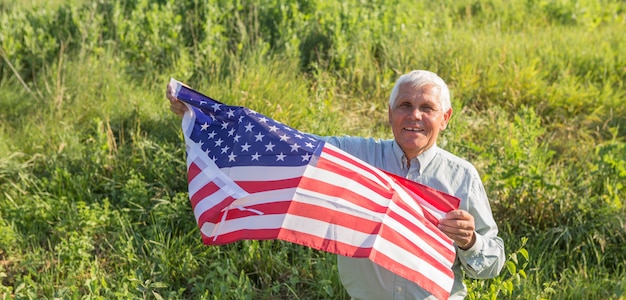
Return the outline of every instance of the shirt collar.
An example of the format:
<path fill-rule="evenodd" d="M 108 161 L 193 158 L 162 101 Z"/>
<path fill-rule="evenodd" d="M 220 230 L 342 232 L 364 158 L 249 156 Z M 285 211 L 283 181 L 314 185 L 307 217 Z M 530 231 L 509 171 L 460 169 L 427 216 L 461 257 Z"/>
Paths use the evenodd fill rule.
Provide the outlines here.
<path fill-rule="evenodd" d="M 433 159 L 438 151 L 439 147 L 435 144 L 418 156 L 413 160 L 417 159 L 419 163 L 419 174 L 422 174 L 425 168 Z M 393 149 L 394 153 L 398 162 L 402 169 L 407 169 L 407 159 L 404 153 L 399 145 L 394 140 Z"/>

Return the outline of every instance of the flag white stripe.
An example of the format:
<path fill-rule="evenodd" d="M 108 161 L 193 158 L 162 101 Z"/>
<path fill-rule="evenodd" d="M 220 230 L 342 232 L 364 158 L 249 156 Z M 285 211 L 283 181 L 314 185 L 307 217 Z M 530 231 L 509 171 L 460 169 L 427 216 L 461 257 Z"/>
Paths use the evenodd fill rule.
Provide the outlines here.
<path fill-rule="evenodd" d="M 223 168 L 219 169 L 225 174 L 235 181 L 269 181 L 282 180 L 292 178 L 301 177 L 304 171 L 307 167 L 307 165 L 302 166 L 252 166 Z"/>
<path fill-rule="evenodd" d="M 417 234 L 406 227 L 403 224 L 392 218 L 387 218 L 383 223 L 391 228 L 403 236 L 407 239 L 415 244 L 419 248 L 423 250 L 431 256 L 435 258 L 440 261 L 445 261 L 447 260 L 446 256 L 440 253 L 428 243 L 424 237 Z M 425 228 L 424 232 L 430 237 L 440 243 L 440 239 L 437 235 L 432 233 L 432 231 Z M 452 253 L 456 250 L 449 244 L 444 244 L 441 245 L 447 247 L 450 252 Z"/>
<path fill-rule="evenodd" d="M 327 152 L 323 152 L 321 156 L 322 157 L 339 164 L 343 166 L 349 166 L 349 169 L 357 172 L 367 178 L 383 186 L 387 186 L 391 185 L 395 191 L 402 194 L 401 197 L 409 205 L 421 213 L 423 208 L 425 209 L 431 214 L 439 219 L 441 219 L 446 213 L 438 209 L 421 197 L 414 193 L 403 188 L 393 181 L 384 173 L 379 170 L 368 165 L 367 163 L 363 162 L 364 170 L 361 166 L 357 166 L 343 160 Z M 343 151 L 331 145 L 327 144 L 326 147 L 331 148 L 338 152 L 343 153 Z M 385 181 L 384 183 L 379 180 L 379 177 L 373 175 L 372 173 L 376 173 L 381 178 L 385 179 L 389 178 L 390 180 Z M 360 161 L 357 157 L 353 159 Z M 420 205 L 415 205 L 416 201 Z"/>
<path fill-rule="evenodd" d="M 356 241 L 352 240 L 350 244 L 357 246 L 371 247 L 371 244 L 363 245 L 362 240 L 371 235 L 360 232 L 358 230 L 308 218 L 289 214 L 286 219 L 292 221 L 296 220 L 296 223 L 283 224 L 282 227 L 328 239 L 339 240 L 346 242 L 346 237 L 360 237 Z M 229 233 L 233 231 L 245 229 L 264 229 L 281 227 L 280 224 L 270 223 L 267 220 L 283 220 L 285 214 L 281 214 L 279 218 L 265 216 L 264 218 L 252 219 L 259 216 L 250 216 L 234 219 L 224 221 L 218 235 Z M 415 244 L 417 248 L 421 249 L 436 259 L 442 261 L 447 261 L 446 257 L 437 252 L 424 238 L 417 235 L 395 219 L 387 218 L 384 222 L 389 228 L 394 230 Z M 317 204 L 314 197 L 304 197 L 297 194 L 294 200 L 299 202 Z M 340 235 L 330 235 L 323 233 L 325 228 L 334 228 L 337 227 L 341 233 L 345 234 L 341 240 Z M 426 230 L 427 235 L 435 239 L 439 239 L 439 237 Z M 455 249 L 448 244 L 443 243 L 451 252 Z M 332 205 L 318 205 L 321 207 L 333 209 Z M 248 224 L 251 220 L 255 220 L 254 225 Z M 337 211 L 338 214 L 344 214 L 343 212 Z M 313 201 L 305 201 L 308 198 Z M 367 219 L 367 214 L 363 215 Z M 230 207 L 231 210 L 236 208 Z M 234 201 L 232 205 L 236 204 Z"/>
<path fill-rule="evenodd" d="M 282 225 L 286 214 L 274 214 L 270 215 L 257 215 L 223 221 L 218 223 L 204 222 L 200 229 L 203 234 L 211 238 L 217 235 L 217 236 L 241 230 L 252 230 L 275 229 L 280 228 Z M 219 224 L 219 232 L 214 232 L 214 231 Z"/>
<path fill-rule="evenodd" d="M 377 234 L 370 234 L 356 231 L 352 228 L 326 222 L 311 218 L 288 214 L 283 225 L 283 228 L 308 234 L 330 240 L 337 241 L 357 247 L 364 248 L 371 248 L 376 240 Z"/>
<path fill-rule="evenodd" d="M 242 206 L 246 206 L 262 204 L 268 204 L 278 202 L 291 200 L 297 188 L 287 188 L 285 189 L 273 190 L 262 192 L 252 193 L 245 197 L 235 200 L 231 205 Z"/>
<path fill-rule="evenodd" d="M 397 213 L 401 216 L 406 219 L 410 222 L 414 224 L 421 224 L 422 222 L 412 213 L 410 213 L 403 209 L 399 207 L 394 203 L 390 202 L 389 206 L 391 210 Z M 424 215 L 423 211 L 421 206 L 416 203 L 408 194 L 406 194 L 402 188 L 396 185 L 396 190 L 402 198 L 406 204 L 413 208 L 423 217 Z M 454 250 L 454 246 L 447 240 L 436 234 L 426 226 L 422 226 L 427 233 L 441 244 L 446 246 L 448 248 Z M 416 197 L 421 198 L 416 195 Z M 426 222 L 429 222 L 424 219 Z"/>
<path fill-rule="evenodd" d="M 385 215 L 382 213 L 371 211 L 359 205 L 343 199 L 325 194 L 305 189 L 298 188 L 293 200 L 302 203 L 310 204 L 337 211 L 340 213 L 344 214 L 369 220 L 381 222 Z"/>
<path fill-rule="evenodd" d="M 375 243 L 374 248 L 379 252 L 385 255 L 399 264 L 413 270 L 417 273 L 419 273 L 428 278 L 445 290 L 449 290 L 453 283 L 453 279 L 454 278 L 434 267 L 427 261 L 413 254 L 398 246 L 391 241 L 379 236 Z"/>
<path fill-rule="evenodd" d="M 336 186 L 340 183 L 340 187 L 345 188 L 383 207 L 387 206 L 389 199 L 382 196 L 368 187 L 353 179 L 328 170 L 311 166 L 305 171 L 304 176 L 310 178 L 317 180 Z M 358 172 L 362 175 L 364 173 Z"/>
<path fill-rule="evenodd" d="M 446 212 L 442 211 L 437 208 L 424 198 L 409 190 L 405 190 L 410 196 L 411 199 L 415 199 L 419 204 L 421 208 L 422 209 L 428 212 L 439 220 L 445 216 Z"/>
<path fill-rule="evenodd" d="M 439 235 L 435 233 L 430 229 L 422 224 L 423 222 L 420 221 L 412 215 L 405 211 L 399 208 L 392 208 L 392 212 L 393 211 L 397 213 L 404 218 L 408 220 L 411 224 L 416 224 L 422 228 L 426 234 L 427 234 L 435 241 L 449 249 L 449 250 L 454 251 L 454 246 L 448 241 L 444 239 Z M 404 229 L 408 230 L 407 228 L 403 226 Z M 409 232 L 413 232 L 410 229 Z M 418 237 L 420 236 L 415 236 Z"/>
<path fill-rule="evenodd" d="M 221 189 L 210 195 L 204 198 L 197 203 L 193 210 L 197 222 L 199 222 L 202 214 L 206 211 L 210 209 L 229 197 L 231 194 Z"/>
<path fill-rule="evenodd" d="M 302 189 L 297 189 L 294 201 L 310 204 L 333 210 L 338 210 L 338 213 L 362 218 L 375 221 L 382 221 L 386 215 L 382 213 L 377 213 L 366 209 L 343 199 L 332 197 L 313 191 Z M 437 259 L 446 259 L 425 241 L 424 238 L 416 234 L 397 220 L 388 217 L 383 222 L 410 240 L 415 242 L 419 246 L 429 253 L 437 255 Z M 451 251 L 455 251 L 453 245 L 446 241 L 426 227 L 422 225 L 424 232 L 433 240 L 430 242 L 437 242 Z M 391 201 L 390 206 L 391 210 L 403 217 L 413 224 L 423 224 L 418 219 L 393 203 Z"/>
<path fill-rule="evenodd" d="M 207 183 L 212 182 L 214 183 L 222 189 L 224 189 L 227 193 L 235 198 L 243 197 L 248 194 L 237 185 L 234 181 L 221 171 L 219 167 L 210 159 L 198 154 L 200 152 L 202 155 L 204 152 L 200 150 L 200 146 L 193 142 L 193 147 L 190 147 L 188 154 L 187 162 L 188 168 L 193 162 L 197 165 L 201 172 L 194 177 L 189 184 L 189 194 L 193 195 L 203 188 Z"/>
<path fill-rule="evenodd" d="M 446 214 L 446 212 L 444 212 L 438 209 L 429 203 L 429 202 L 423 200 L 418 202 L 420 203 L 420 204 L 423 209 L 428 212 L 439 220 L 441 220 Z M 421 200 L 422 198 L 416 195 L 415 196 L 414 198 L 419 199 Z"/>
<path fill-rule="evenodd" d="M 388 177 L 378 170 L 374 168 L 370 168 L 368 164 L 355 157 L 350 157 L 354 160 L 362 163 L 362 166 L 356 165 L 348 161 L 346 161 L 327 152 L 322 152 L 320 157 L 328 160 L 342 166 L 347 168 L 347 169 L 355 171 L 382 186 L 388 186 L 390 182 L 382 182 L 380 178 L 386 178 Z M 324 146 L 326 147 L 340 153 L 346 154 L 344 151 L 328 143 Z M 375 176 L 373 173 L 377 174 L 379 176 Z M 366 168 L 364 171 L 363 167 Z"/>
<path fill-rule="evenodd" d="M 218 223 L 205 222 L 201 228 L 201 232 L 213 239 L 215 233 L 218 236 L 242 230 L 257 230 L 283 228 L 312 235 L 317 237 L 340 242 L 354 247 L 365 248 L 371 248 L 376 240 L 377 234 L 369 234 L 356 231 L 351 228 L 325 222 L 310 218 L 289 214 L 275 214 L 273 215 L 257 215 L 228 220 Z M 219 232 L 213 232 L 217 225 L 220 225 Z"/>

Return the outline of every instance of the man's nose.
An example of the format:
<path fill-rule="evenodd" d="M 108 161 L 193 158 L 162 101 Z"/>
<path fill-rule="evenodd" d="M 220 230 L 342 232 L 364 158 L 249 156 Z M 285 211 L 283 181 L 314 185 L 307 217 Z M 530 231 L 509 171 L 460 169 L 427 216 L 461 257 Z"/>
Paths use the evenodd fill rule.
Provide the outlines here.
<path fill-rule="evenodd" d="M 410 115 L 415 118 L 417 119 L 421 119 L 422 115 L 422 111 L 418 108 L 414 108 L 410 111 Z"/>

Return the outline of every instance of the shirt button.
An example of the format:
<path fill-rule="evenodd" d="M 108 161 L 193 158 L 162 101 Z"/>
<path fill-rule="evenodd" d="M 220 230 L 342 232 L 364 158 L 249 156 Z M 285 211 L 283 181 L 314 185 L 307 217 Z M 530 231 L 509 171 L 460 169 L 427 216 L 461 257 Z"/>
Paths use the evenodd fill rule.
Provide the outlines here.
<path fill-rule="evenodd" d="M 396 288 L 396 292 L 401 293 L 402 291 L 402 287 L 401 286 L 397 286 Z"/>

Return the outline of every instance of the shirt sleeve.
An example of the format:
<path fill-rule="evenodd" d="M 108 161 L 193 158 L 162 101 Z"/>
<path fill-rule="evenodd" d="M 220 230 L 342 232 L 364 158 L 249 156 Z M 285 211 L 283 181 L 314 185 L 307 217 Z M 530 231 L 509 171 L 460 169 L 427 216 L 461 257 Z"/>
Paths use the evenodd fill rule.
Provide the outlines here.
<path fill-rule="evenodd" d="M 467 276 L 478 279 L 492 278 L 499 275 L 506 260 L 503 240 L 498 235 L 498 229 L 492 214 L 492 212 L 484 187 L 477 174 L 472 180 L 468 196 L 467 207 L 464 208 L 473 215 L 475 223 L 476 237 L 476 242 L 471 248 L 464 250 L 457 248 L 457 254 L 460 262 Z"/>

